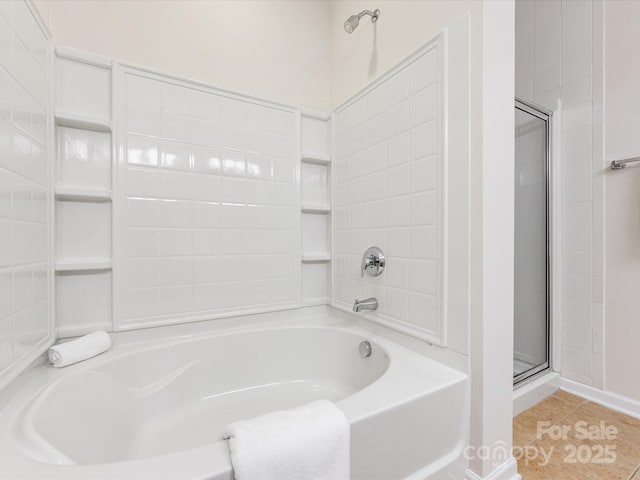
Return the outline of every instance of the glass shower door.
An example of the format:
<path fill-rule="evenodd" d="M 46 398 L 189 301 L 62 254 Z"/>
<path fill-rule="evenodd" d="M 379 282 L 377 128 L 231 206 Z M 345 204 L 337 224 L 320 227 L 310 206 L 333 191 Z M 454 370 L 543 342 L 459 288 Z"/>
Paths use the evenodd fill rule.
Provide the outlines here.
<path fill-rule="evenodd" d="M 549 177 L 550 141 L 549 114 L 527 103 L 516 101 L 515 116 L 515 259 L 514 345 L 513 376 L 516 384 L 549 367 L 550 308 L 549 195 Z"/>

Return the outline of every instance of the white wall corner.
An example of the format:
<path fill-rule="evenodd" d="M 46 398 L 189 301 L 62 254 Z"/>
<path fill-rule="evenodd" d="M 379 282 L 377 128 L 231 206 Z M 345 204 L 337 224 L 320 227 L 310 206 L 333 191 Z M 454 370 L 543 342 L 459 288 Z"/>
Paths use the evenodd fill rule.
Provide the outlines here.
<path fill-rule="evenodd" d="M 517 472 L 517 463 L 515 459 L 511 457 L 492 471 L 489 475 L 482 477 L 470 470 L 467 471 L 466 480 L 520 480 L 522 479 L 521 475 Z"/>
<path fill-rule="evenodd" d="M 494 474 L 496 462 L 511 458 L 513 394 L 512 373 L 513 350 L 514 252 L 514 153 L 515 47 L 515 1 L 488 0 L 483 3 L 482 106 L 482 178 L 474 178 L 471 182 L 481 182 L 482 216 L 481 228 L 482 260 L 481 288 L 482 294 L 481 310 L 477 309 L 472 317 L 471 332 L 472 412 L 469 452 L 470 468 L 481 478 L 517 478 L 515 462 L 511 468 L 513 475 Z"/>

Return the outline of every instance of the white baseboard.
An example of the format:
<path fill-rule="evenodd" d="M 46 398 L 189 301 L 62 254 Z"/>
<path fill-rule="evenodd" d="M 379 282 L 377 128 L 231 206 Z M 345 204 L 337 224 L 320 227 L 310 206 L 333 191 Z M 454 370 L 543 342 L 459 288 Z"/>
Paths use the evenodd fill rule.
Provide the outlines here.
<path fill-rule="evenodd" d="M 560 378 L 560 388 L 566 391 L 603 405 L 609 408 L 640 419 L 640 401 L 635 400 L 609 391 L 603 390 L 590 386 L 562 377 Z"/>
<path fill-rule="evenodd" d="M 515 416 L 539 402 L 560 388 L 560 375 L 556 372 L 549 371 L 536 378 L 515 388 L 513 394 L 513 415 Z"/>
<path fill-rule="evenodd" d="M 492 471 L 489 475 L 482 477 L 469 469 L 466 474 L 466 480 L 522 480 L 522 477 L 517 472 L 517 463 L 514 457 L 510 457 L 509 459 Z"/>

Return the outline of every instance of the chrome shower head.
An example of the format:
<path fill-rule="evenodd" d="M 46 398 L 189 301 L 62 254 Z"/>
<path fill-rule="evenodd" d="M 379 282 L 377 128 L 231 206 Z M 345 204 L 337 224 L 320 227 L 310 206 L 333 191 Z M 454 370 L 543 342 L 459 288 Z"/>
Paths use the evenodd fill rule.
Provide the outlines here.
<path fill-rule="evenodd" d="M 381 10 L 377 9 L 372 12 L 368 10 L 365 10 L 356 15 L 350 16 L 344 23 L 344 28 L 346 32 L 350 34 L 356 29 L 359 24 L 360 19 L 364 16 L 367 15 L 371 16 L 371 22 L 374 23 L 377 21 Z"/>
<path fill-rule="evenodd" d="M 346 20 L 348 21 L 345 21 L 344 26 L 346 32 L 350 34 L 351 33 L 357 28 L 360 18 L 358 15 L 353 15 Z"/>

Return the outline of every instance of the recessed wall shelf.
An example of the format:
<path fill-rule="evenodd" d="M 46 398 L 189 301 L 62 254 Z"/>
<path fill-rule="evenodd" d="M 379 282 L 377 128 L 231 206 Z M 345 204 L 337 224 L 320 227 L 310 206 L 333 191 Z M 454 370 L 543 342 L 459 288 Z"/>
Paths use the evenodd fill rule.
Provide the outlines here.
<path fill-rule="evenodd" d="M 103 119 L 66 112 L 58 111 L 55 115 L 55 121 L 56 125 L 60 126 L 83 129 L 100 132 L 111 132 L 111 122 Z"/>
<path fill-rule="evenodd" d="M 307 153 L 303 153 L 301 158 L 302 162 L 307 163 L 322 165 L 326 165 L 330 163 L 331 159 L 328 155 L 317 154 Z"/>
<path fill-rule="evenodd" d="M 62 200 L 97 202 L 106 202 L 111 201 L 111 190 L 91 189 L 87 189 L 72 187 L 55 187 L 55 194 L 56 198 Z"/>
<path fill-rule="evenodd" d="M 78 336 L 99 329 L 113 331 L 113 273 L 114 262 L 112 245 L 114 182 L 116 178 L 112 163 L 114 146 L 113 127 L 112 83 L 117 74 L 112 71 L 112 60 L 57 46 L 54 57 L 55 71 L 61 81 L 55 82 L 56 106 L 54 110 L 56 168 L 53 172 L 55 207 L 55 285 L 56 333 L 59 338 Z"/>
<path fill-rule="evenodd" d="M 58 272 L 72 272 L 89 271 L 110 270 L 112 267 L 112 261 L 109 259 L 75 259 L 73 260 L 61 260 L 56 262 L 55 269 Z"/>
<path fill-rule="evenodd" d="M 320 253 L 314 253 L 302 254 L 302 262 L 307 263 L 326 262 L 331 260 L 331 254 L 327 252 L 322 252 Z"/>
<path fill-rule="evenodd" d="M 313 213 L 317 214 L 322 213 L 328 213 L 332 210 L 331 209 L 330 205 L 316 204 L 303 204 L 301 207 L 301 211 L 304 213 Z"/>
<path fill-rule="evenodd" d="M 302 248 L 301 263 L 301 304 L 305 306 L 329 304 L 331 280 L 331 234 L 330 227 L 331 197 L 330 193 L 331 151 L 331 114 L 325 113 L 303 111 L 301 115 L 300 186 L 300 214 Z"/>

